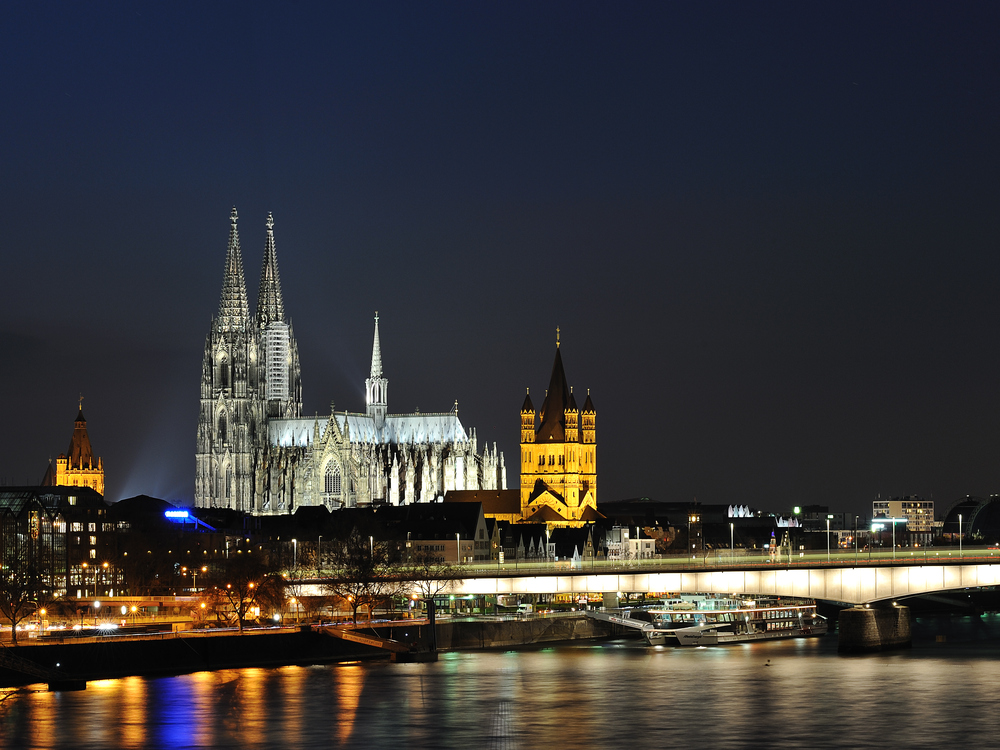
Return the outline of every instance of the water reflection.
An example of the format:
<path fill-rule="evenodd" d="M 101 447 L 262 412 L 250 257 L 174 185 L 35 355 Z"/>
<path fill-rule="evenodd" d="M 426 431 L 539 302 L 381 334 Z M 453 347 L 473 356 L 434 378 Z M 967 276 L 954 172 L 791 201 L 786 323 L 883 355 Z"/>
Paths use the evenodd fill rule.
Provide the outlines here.
<path fill-rule="evenodd" d="M 959 735 L 968 746 L 988 746 L 993 742 L 992 701 L 1000 621 L 978 618 L 943 644 L 927 638 L 909 652 L 859 657 L 838 656 L 835 637 L 700 649 L 654 648 L 624 641 L 526 651 L 447 654 L 436 664 L 365 663 L 325 667 L 232 670 L 150 680 L 138 678 L 90 683 L 85 692 L 0 691 L 0 748 L 373 747 L 528 748 L 542 746 L 668 746 L 686 744 L 716 748 L 858 747 L 884 744 L 890 731 L 893 746 L 940 747 Z"/>

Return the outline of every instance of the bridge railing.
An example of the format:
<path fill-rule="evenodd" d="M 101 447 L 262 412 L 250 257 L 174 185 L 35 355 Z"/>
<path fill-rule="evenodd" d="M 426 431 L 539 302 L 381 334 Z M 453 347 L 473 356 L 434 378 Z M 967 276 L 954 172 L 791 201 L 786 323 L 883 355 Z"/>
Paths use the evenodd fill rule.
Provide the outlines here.
<path fill-rule="evenodd" d="M 828 554 L 824 551 L 782 549 L 779 554 L 771 555 L 768 550 L 720 549 L 701 552 L 691 555 L 662 554 L 649 557 L 620 559 L 587 558 L 582 560 L 536 558 L 487 562 L 478 561 L 455 566 L 469 575 L 518 575 L 591 572 L 612 572 L 672 569 L 712 569 L 795 567 L 835 567 L 854 566 L 858 567 L 917 564 L 964 564 L 990 562 L 1000 562 L 1000 549 L 984 548 L 965 548 L 960 551 L 956 548 L 930 547 L 862 550 L 833 550 Z"/>

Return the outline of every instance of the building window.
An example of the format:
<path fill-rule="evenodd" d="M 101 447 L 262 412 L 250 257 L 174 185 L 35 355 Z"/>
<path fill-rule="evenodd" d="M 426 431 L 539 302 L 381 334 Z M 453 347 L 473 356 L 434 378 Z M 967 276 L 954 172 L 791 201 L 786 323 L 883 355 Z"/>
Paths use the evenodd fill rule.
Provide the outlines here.
<path fill-rule="evenodd" d="M 96 530 L 96 523 L 88 523 L 88 531 L 91 532 L 95 532 Z"/>
<path fill-rule="evenodd" d="M 89 552 L 89 555 L 90 559 L 96 559 L 96 549 L 91 548 Z"/>
<path fill-rule="evenodd" d="M 97 542 L 96 536 L 91 535 L 89 538 L 89 544 L 92 546 L 96 546 Z"/>
<path fill-rule="evenodd" d="M 73 522 L 71 525 L 71 532 L 83 532 L 83 524 L 80 522 Z"/>
<path fill-rule="evenodd" d="M 327 465 L 324 481 L 324 492 L 331 495 L 340 495 L 342 490 L 342 479 L 339 466 L 332 463 Z"/>

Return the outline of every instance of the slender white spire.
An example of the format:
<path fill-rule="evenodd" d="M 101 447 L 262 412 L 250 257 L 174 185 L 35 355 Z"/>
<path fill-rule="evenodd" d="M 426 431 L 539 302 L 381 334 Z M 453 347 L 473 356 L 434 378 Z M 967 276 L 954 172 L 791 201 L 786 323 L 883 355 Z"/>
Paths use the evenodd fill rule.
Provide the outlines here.
<path fill-rule="evenodd" d="M 370 377 L 373 379 L 382 377 L 382 366 L 378 323 L 380 318 L 376 310 L 374 318 L 375 322 L 373 348 Z"/>
<path fill-rule="evenodd" d="M 368 415 L 373 418 L 377 430 L 381 431 L 384 424 L 387 411 L 387 393 L 388 381 L 383 375 L 378 325 L 379 317 L 376 310 L 375 317 L 375 326 L 370 377 L 366 381 L 366 410 Z"/>

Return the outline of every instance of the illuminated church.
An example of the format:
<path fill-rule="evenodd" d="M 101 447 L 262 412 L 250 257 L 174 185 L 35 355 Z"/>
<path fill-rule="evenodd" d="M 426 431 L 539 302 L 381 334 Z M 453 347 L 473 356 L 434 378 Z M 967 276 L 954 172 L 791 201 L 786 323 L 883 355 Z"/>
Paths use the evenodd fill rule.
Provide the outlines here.
<path fill-rule="evenodd" d="M 82 400 L 81 396 L 79 412 L 74 424 L 74 431 L 67 453 L 58 455 L 54 466 L 50 463 L 42 482 L 42 486 L 72 486 L 89 487 L 104 495 L 105 477 L 102 459 L 94 456 L 87 428 L 87 423 L 82 411 Z"/>
<path fill-rule="evenodd" d="M 597 509 L 596 430 L 596 413 L 589 391 L 582 409 L 578 407 L 572 388 L 568 387 L 562 360 L 557 328 L 556 352 L 549 384 L 542 406 L 537 415 L 528 392 L 521 409 L 521 514 L 525 521 L 558 525 L 576 526 L 602 518 Z"/>
<path fill-rule="evenodd" d="M 395 505 L 435 501 L 450 490 L 506 489 L 504 458 L 495 446 L 479 451 L 475 430 L 466 431 L 458 417 L 458 404 L 446 413 L 388 414 L 388 380 L 383 374 L 378 317 L 376 313 L 370 376 L 366 381 L 366 412 L 331 411 L 328 416 L 303 417 L 301 374 L 293 329 L 285 314 L 278 271 L 272 217 L 268 214 L 264 259 L 255 315 L 250 316 L 237 225 L 237 211 L 233 209 L 219 312 L 206 339 L 201 380 L 200 411 L 196 443 L 195 506 L 224 507 L 254 514 L 292 513 L 297 507 L 323 505 L 330 509 L 385 503 Z"/>

